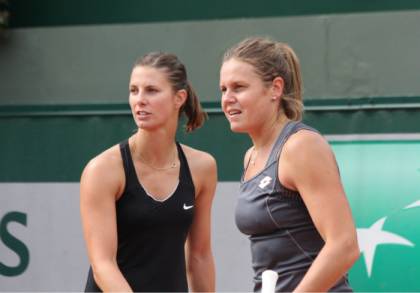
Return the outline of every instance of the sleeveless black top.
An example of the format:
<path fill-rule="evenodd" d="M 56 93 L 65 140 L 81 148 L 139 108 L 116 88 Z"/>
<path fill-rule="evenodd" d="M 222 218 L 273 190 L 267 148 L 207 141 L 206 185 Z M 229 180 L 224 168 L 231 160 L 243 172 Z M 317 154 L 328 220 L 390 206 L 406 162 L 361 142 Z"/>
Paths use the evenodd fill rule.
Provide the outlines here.
<path fill-rule="evenodd" d="M 319 234 L 299 193 L 284 187 L 278 179 L 278 163 L 280 154 L 285 143 L 290 136 L 302 129 L 317 131 L 302 123 L 290 121 L 284 127 L 272 148 L 270 155 L 263 170 L 248 180 L 241 179 L 240 192 L 236 208 L 235 216 L 236 224 L 241 232 L 248 235 L 251 242 L 252 264 L 254 271 L 254 291 L 260 291 L 262 284 L 261 275 L 264 270 L 270 269 L 276 271 L 279 275 L 275 291 L 282 292 L 292 292 L 300 282 L 325 243 Z M 330 290 L 336 292 L 352 292 L 347 280 L 347 276 L 343 276 Z"/>
<path fill-rule="evenodd" d="M 188 292 L 184 247 L 189 228 L 192 222 L 194 213 L 195 193 L 193 182 L 187 161 L 181 146 L 177 143 L 178 154 L 180 162 L 179 183 L 173 194 L 164 201 L 157 201 L 147 194 L 138 179 L 131 156 L 128 141 L 120 143 L 120 148 L 123 161 L 126 180 L 125 190 L 116 203 L 117 228 L 118 238 L 117 261 L 119 268 L 133 290 L 137 292 Z M 95 282 L 90 267 L 85 292 L 97 292 L 101 291 Z"/>

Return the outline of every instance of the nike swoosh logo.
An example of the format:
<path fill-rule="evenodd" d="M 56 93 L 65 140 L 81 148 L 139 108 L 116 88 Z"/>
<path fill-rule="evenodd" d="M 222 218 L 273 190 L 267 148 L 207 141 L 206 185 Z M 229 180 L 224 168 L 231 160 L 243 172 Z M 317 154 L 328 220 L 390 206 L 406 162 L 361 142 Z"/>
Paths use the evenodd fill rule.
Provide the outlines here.
<path fill-rule="evenodd" d="M 185 210 L 186 210 L 190 209 L 194 207 L 194 205 L 188 206 L 184 203 L 183 208 Z"/>

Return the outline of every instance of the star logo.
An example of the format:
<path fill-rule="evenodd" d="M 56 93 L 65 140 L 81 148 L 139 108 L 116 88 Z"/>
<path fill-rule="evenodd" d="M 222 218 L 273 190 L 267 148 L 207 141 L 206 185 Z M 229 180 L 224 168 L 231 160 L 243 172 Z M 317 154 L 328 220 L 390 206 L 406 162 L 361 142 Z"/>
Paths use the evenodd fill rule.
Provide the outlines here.
<path fill-rule="evenodd" d="M 402 237 L 397 234 L 387 231 L 383 230 L 383 226 L 387 217 L 383 217 L 375 222 L 371 227 L 367 228 L 357 228 L 357 235 L 361 254 L 363 253 L 368 276 L 369 277 L 371 276 L 374 259 L 376 248 L 379 245 L 390 244 L 407 246 L 414 247 L 415 245 L 410 241 Z M 407 206 L 403 209 L 408 209 L 416 207 L 420 207 L 420 200 L 419 200 Z"/>

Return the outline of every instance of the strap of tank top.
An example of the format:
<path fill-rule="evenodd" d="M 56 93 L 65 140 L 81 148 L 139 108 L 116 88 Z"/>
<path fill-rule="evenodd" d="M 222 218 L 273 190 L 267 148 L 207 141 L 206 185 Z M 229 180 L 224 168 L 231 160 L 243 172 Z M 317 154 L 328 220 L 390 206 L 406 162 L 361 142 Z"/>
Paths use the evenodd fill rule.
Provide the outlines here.
<path fill-rule="evenodd" d="M 286 123 L 286 124 L 283 128 L 278 137 L 275 143 L 272 148 L 271 152 L 266 164 L 266 167 L 276 162 L 277 162 L 278 156 L 285 142 L 289 136 L 292 132 L 298 122 L 294 121 L 290 121 Z"/>
<path fill-rule="evenodd" d="M 123 162 L 124 170 L 126 178 L 126 186 L 134 182 L 136 182 L 136 178 L 133 176 L 136 176 L 135 170 L 130 150 L 129 145 L 128 139 L 120 143 L 120 149 Z"/>
<path fill-rule="evenodd" d="M 278 178 L 278 163 L 280 155 L 284 145 L 290 136 L 300 130 L 305 129 L 317 132 L 318 131 L 310 127 L 299 121 L 291 121 L 285 126 L 280 135 L 270 155 L 269 160 L 270 164 L 276 164 L 275 173 L 276 183 L 272 188 L 279 188 L 279 186 L 284 189 L 283 194 L 286 195 L 290 195 L 289 199 L 294 199 L 298 201 L 302 201 L 302 200 L 297 191 L 290 190 L 284 187 L 280 182 Z"/>
<path fill-rule="evenodd" d="M 180 161 L 180 182 L 188 184 L 194 187 L 194 185 L 191 174 L 187 159 L 179 142 L 176 142 L 177 147 Z"/>
<path fill-rule="evenodd" d="M 268 160 L 267 162 L 267 166 L 275 162 L 277 162 L 283 147 L 286 142 L 291 135 L 298 131 L 302 129 L 310 130 L 318 133 L 319 132 L 315 129 L 311 127 L 306 125 L 300 121 L 290 121 L 285 126 L 279 136 L 274 146 L 273 147 Z"/>

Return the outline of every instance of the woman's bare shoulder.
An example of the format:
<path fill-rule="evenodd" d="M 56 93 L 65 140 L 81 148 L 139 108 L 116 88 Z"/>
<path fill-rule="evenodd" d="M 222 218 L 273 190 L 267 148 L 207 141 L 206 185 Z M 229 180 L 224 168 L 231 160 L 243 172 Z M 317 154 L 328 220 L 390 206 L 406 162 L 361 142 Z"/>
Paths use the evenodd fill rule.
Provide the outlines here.
<path fill-rule="evenodd" d="M 119 145 L 115 145 L 91 159 L 87 164 L 82 173 L 81 180 L 81 189 L 89 191 L 85 194 L 109 194 L 117 199 L 125 187 L 125 177 L 122 159 L 119 147 Z"/>
<path fill-rule="evenodd" d="M 304 155 L 309 154 L 315 154 L 321 152 L 330 152 L 330 147 L 327 141 L 320 133 L 310 130 L 303 129 L 290 136 L 290 137 L 286 142 L 283 149 L 283 153 L 289 155 L 298 157 Z"/>
<path fill-rule="evenodd" d="M 118 145 L 114 145 L 96 156 L 89 161 L 85 167 L 84 172 L 92 172 L 94 173 L 118 169 L 118 167 L 122 167 L 122 159 L 120 150 Z"/>
<path fill-rule="evenodd" d="M 210 169 L 212 169 L 216 167 L 216 161 L 214 157 L 210 154 L 204 151 L 199 150 L 186 145 L 181 145 L 182 148 L 188 161 L 190 168 L 203 170 L 204 171 Z"/>

